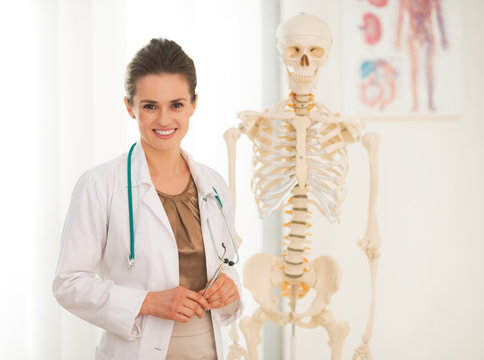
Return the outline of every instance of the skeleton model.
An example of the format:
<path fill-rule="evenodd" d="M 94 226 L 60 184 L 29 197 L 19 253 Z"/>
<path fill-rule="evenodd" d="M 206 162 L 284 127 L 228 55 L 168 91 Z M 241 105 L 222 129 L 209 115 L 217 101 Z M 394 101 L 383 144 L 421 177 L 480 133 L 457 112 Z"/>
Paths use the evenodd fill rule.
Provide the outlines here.
<path fill-rule="evenodd" d="M 238 114 L 241 121 L 239 127 L 230 129 L 225 133 L 229 154 L 229 183 L 235 201 L 235 145 L 242 132 L 253 142 L 253 161 L 254 169 L 252 185 L 260 216 L 264 217 L 275 210 L 290 207 L 291 221 L 283 225 L 288 228 L 283 254 L 277 259 L 270 254 L 260 253 L 249 258 L 244 268 L 244 284 L 260 306 L 251 317 L 243 317 L 239 324 L 247 344 L 247 351 L 238 344 L 238 334 L 236 324 L 231 328 L 231 337 L 234 342 L 228 355 L 228 359 L 258 359 L 257 348 L 261 341 L 260 333 L 262 325 L 269 320 L 280 326 L 291 324 L 294 338 L 295 325 L 305 328 L 324 327 L 328 333 L 332 360 L 341 359 L 344 342 L 350 327 L 345 321 L 337 321 L 327 308 L 332 295 L 338 290 L 342 272 L 336 261 L 329 256 L 319 256 L 309 262 L 308 205 L 314 206 L 332 223 L 339 221 L 341 205 L 345 197 L 345 180 L 348 168 L 347 146 L 359 140 L 368 151 L 371 177 L 368 227 L 365 236 L 357 243 L 369 259 L 372 288 L 368 323 L 362 338 L 362 345 L 355 350 L 353 359 L 372 359 L 369 348 L 369 341 L 372 335 L 375 301 L 375 286 L 380 244 L 375 211 L 375 203 L 377 192 L 377 150 L 380 136 L 373 134 L 361 135 L 362 124 L 333 113 L 324 105 L 314 102 L 314 97 L 311 93 L 317 83 L 318 69 L 326 63 L 331 48 L 332 38 L 330 29 L 326 23 L 317 17 L 306 14 L 299 14 L 280 25 L 277 31 L 277 39 L 281 58 L 287 69 L 289 85 L 292 91 L 288 99 L 263 112 L 245 111 Z M 296 312 L 297 299 L 305 296 L 310 289 L 315 289 L 316 295 L 309 308 L 302 312 Z M 281 288 L 281 295 L 289 298 L 290 312 L 281 312 L 278 307 L 279 299 L 272 294 L 273 287 Z"/>

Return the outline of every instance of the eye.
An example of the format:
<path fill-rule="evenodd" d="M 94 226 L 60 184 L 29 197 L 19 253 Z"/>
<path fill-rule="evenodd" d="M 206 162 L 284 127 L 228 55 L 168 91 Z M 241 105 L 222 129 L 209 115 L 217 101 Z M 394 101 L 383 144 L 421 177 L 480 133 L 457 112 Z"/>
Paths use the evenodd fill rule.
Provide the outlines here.
<path fill-rule="evenodd" d="M 176 102 L 171 104 L 172 109 L 177 110 L 183 108 L 184 104 L 180 102 Z"/>
<path fill-rule="evenodd" d="M 143 109 L 148 110 L 154 110 L 156 109 L 156 105 L 154 104 L 145 104 L 143 107 Z"/>

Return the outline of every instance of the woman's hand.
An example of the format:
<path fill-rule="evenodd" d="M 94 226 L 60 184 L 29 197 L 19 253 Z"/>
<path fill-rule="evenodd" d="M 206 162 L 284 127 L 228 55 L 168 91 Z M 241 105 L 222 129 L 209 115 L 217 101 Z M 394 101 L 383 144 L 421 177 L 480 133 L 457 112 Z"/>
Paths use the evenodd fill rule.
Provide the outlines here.
<path fill-rule="evenodd" d="M 228 276 L 225 273 L 221 272 L 215 281 L 212 285 L 207 291 L 203 297 L 206 299 L 210 308 L 215 309 L 224 307 L 234 302 L 239 298 L 239 294 L 238 289 L 233 280 Z M 206 289 L 202 289 L 198 294 L 202 294 Z"/>
<path fill-rule="evenodd" d="M 185 288 L 181 286 L 175 288 L 163 291 L 149 292 L 148 293 L 141 307 L 140 315 L 151 315 L 166 319 L 182 322 L 186 322 L 192 318 L 195 313 L 200 319 L 205 311 L 211 310 L 209 304 L 205 298 L 198 293 Z"/>

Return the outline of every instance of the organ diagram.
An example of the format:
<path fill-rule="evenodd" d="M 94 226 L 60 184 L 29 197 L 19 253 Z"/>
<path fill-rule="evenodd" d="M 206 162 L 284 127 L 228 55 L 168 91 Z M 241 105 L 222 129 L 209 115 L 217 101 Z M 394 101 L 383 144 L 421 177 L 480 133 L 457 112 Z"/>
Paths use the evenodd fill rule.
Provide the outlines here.
<path fill-rule="evenodd" d="M 460 115 L 461 105 L 460 40 L 460 2 L 452 2 L 448 0 L 342 0 L 343 72 L 343 104 L 341 112 L 346 116 L 353 116 L 373 119 L 379 116 L 398 118 L 414 117 L 433 118 L 437 116 Z"/>

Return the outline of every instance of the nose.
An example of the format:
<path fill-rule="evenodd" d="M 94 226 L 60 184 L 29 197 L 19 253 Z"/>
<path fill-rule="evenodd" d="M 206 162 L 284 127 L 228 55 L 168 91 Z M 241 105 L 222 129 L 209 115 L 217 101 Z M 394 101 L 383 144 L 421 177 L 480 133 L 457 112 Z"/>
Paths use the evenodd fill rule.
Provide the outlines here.
<path fill-rule="evenodd" d="M 159 111 L 157 119 L 157 123 L 161 126 L 166 126 L 169 122 L 170 121 L 169 116 L 169 112 L 167 108 L 163 106 L 161 106 Z"/>
<path fill-rule="evenodd" d="M 304 67 L 305 66 L 309 66 L 309 62 L 308 58 L 306 54 L 305 54 L 301 57 L 300 64 L 300 65 Z"/>

